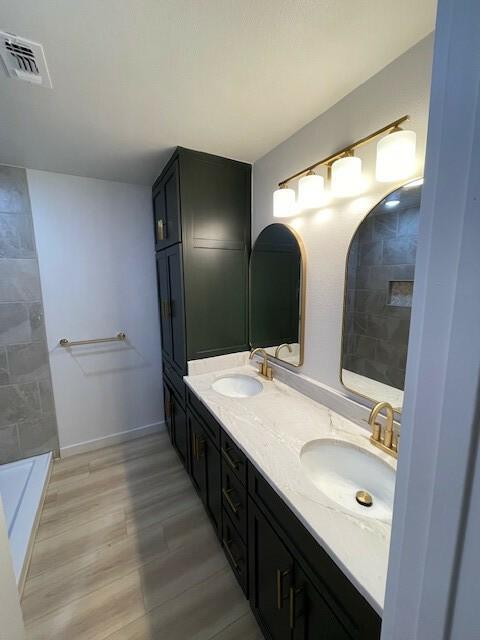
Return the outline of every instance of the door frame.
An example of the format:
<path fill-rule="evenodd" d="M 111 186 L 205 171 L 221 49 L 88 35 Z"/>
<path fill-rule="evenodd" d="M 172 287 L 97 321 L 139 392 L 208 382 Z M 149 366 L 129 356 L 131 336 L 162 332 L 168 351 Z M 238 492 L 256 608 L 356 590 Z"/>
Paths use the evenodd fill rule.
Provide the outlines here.
<path fill-rule="evenodd" d="M 446 640 L 451 638 L 455 610 L 467 602 L 459 602 L 459 567 L 467 561 L 480 571 L 480 552 L 464 545 L 478 445 L 480 327 L 480 156 L 478 152 L 480 137 L 480 40 L 478 36 L 480 5 L 477 0 L 439 0 L 436 30 L 424 190 L 422 198 L 410 343 L 408 357 L 404 408 L 382 636 L 382 640 Z M 477 617 L 463 615 L 461 637 L 466 639 L 476 637 L 473 625 Z"/>

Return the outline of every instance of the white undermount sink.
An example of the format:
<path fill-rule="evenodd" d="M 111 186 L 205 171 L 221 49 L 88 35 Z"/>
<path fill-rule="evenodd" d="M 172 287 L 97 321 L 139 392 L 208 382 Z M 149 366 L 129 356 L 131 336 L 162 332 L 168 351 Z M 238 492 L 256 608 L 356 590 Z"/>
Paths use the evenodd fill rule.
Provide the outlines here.
<path fill-rule="evenodd" d="M 343 508 L 360 515 L 384 521 L 391 521 L 395 481 L 395 470 L 376 455 L 352 444 L 340 440 L 328 439 L 319 439 L 308 442 L 301 450 L 300 457 L 302 465 L 312 482 L 326 495 Z M 359 491 L 367 492 L 372 500 L 371 506 L 365 506 L 357 501 L 356 496 Z"/>
<path fill-rule="evenodd" d="M 235 398 L 244 398 L 254 396 L 260 393 L 263 389 L 261 382 L 250 376 L 244 375 L 230 375 L 218 379 L 212 384 L 212 388 L 217 392 L 225 396 Z"/>

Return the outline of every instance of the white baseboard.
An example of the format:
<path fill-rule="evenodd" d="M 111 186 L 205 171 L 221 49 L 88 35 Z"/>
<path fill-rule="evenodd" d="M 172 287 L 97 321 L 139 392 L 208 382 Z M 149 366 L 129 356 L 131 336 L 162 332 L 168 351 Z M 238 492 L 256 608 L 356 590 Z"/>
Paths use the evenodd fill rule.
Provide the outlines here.
<path fill-rule="evenodd" d="M 165 430 L 165 421 L 155 423 L 120 432 L 99 438 L 75 444 L 60 448 L 60 456 L 64 458 L 113 445 L 125 442 Z"/>

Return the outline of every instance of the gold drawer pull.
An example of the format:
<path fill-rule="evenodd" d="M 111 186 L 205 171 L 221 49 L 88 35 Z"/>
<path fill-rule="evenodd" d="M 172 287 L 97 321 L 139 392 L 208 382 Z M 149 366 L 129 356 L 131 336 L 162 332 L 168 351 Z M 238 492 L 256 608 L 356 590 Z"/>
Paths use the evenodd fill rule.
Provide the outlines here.
<path fill-rule="evenodd" d="M 290 586 L 289 593 L 289 625 L 291 630 L 295 629 L 295 623 L 297 615 L 296 614 L 296 596 L 302 592 L 302 588 L 296 589 Z"/>
<path fill-rule="evenodd" d="M 232 541 L 231 539 L 227 540 L 223 539 L 223 544 L 226 552 L 233 566 L 236 571 L 240 571 L 240 568 L 231 550 L 229 545 L 230 545 Z"/>
<path fill-rule="evenodd" d="M 162 219 L 157 219 L 157 240 L 161 240 L 160 241 L 164 240 L 164 223 Z"/>
<path fill-rule="evenodd" d="M 240 503 L 236 504 L 233 502 L 230 496 L 233 490 L 232 488 L 228 489 L 222 488 L 222 493 L 229 506 L 233 512 L 233 513 L 237 514 L 238 513 L 238 509 L 241 505 Z"/>
<path fill-rule="evenodd" d="M 285 570 L 277 569 L 276 572 L 276 600 L 277 610 L 281 610 L 283 606 L 283 602 L 285 598 L 283 594 L 283 579 L 290 573 L 289 569 Z"/>
<path fill-rule="evenodd" d="M 238 470 L 239 463 L 234 461 L 231 457 L 230 458 L 229 452 L 230 451 L 223 447 L 221 448 L 222 454 L 223 456 L 226 461 L 233 470 Z"/>

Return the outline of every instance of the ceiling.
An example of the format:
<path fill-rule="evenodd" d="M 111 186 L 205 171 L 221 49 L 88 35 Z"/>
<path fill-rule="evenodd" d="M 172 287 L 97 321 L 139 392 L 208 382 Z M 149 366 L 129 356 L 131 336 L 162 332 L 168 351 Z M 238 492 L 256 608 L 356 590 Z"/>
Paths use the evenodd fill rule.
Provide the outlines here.
<path fill-rule="evenodd" d="M 9 79 L 0 68 L 0 163 L 150 185 L 176 144 L 253 162 L 358 86 L 433 30 L 436 0 L 0 0 L 0 29 L 43 43 L 54 89 L 48 89 Z"/>

